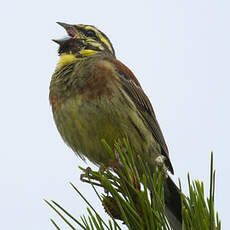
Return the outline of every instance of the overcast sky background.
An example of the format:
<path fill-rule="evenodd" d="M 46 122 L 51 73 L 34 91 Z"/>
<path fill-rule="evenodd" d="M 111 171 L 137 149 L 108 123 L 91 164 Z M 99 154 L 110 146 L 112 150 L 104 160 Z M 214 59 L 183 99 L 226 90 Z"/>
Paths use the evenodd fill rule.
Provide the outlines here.
<path fill-rule="evenodd" d="M 230 1 L 192 0 L 126 1 L 122 0 L 110 1 L 53 1 L 8 0 L 1 3 L 0 13 L 1 43 L 1 75 L 0 94 L 1 102 L 0 137 L 1 141 L 0 156 L 0 209 L 1 229 L 17 229 L 27 230 L 54 229 L 48 218 L 53 218 L 65 229 L 69 229 L 51 209 L 44 203 L 43 199 L 54 200 L 60 203 L 76 217 L 86 213 L 84 202 L 78 197 L 69 184 L 71 180 L 93 203 L 96 197 L 89 186 L 82 183 L 79 178 L 80 172 L 77 167 L 79 165 L 87 167 L 64 143 L 56 130 L 48 100 L 49 82 L 58 60 L 57 45 L 50 39 L 64 37 L 65 31 L 54 22 L 58 21 L 77 24 L 93 24 L 106 33 L 113 43 L 117 57 L 134 72 L 152 103 L 170 151 L 170 155 L 175 173 L 174 179 L 181 178 L 186 192 L 186 175 L 189 171 L 192 178 L 204 181 L 208 192 L 210 152 L 214 150 L 214 161 L 217 172 L 216 193 L 216 208 L 222 221 L 222 229 L 230 229 L 229 209 L 230 199 L 229 160 L 230 102 L 230 13 Z M 96 202 L 96 206 L 103 214 L 102 208 Z"/>

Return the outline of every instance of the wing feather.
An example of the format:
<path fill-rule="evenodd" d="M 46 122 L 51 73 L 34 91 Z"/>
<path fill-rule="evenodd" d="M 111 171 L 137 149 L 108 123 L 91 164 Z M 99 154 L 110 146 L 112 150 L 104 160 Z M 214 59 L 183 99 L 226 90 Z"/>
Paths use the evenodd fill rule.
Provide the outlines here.
<path fill-rule="evenodd" d="M 174 173 L 173 168 L 170 161 L 168 149 L 161 130 L 155 115 L 154 111 L 150 102 L 148 98 L 141 87 L 140 83 L 138 81 L 135 77 L 133 73 L 123 64 L 119 61 L 115 59 L 110 60 L 115 66 L 122 84 L 122 87 L 132 100 L 140 112 L 143 117 L 146 124 L 154 137 L 160 145 L 162 150 L 162 156 L 163 154 L 166 158 L 166 165 L 169 169 L 172 174 Z"/>

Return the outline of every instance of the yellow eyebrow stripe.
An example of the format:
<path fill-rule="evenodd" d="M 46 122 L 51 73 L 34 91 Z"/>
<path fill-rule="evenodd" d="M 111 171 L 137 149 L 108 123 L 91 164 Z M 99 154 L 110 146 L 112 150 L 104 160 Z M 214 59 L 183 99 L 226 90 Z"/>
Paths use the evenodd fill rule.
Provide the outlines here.
<path fill-rule="evenodd" d="M 92 30 L 97 34 L 100 39 L 108 48 L 111 52 L 112 54 L 113 52 L 113 50 L 111 45 L 109 41 L 95 28 L 91 26 L 85 26 L 85 29 L 88 30 Z"/>

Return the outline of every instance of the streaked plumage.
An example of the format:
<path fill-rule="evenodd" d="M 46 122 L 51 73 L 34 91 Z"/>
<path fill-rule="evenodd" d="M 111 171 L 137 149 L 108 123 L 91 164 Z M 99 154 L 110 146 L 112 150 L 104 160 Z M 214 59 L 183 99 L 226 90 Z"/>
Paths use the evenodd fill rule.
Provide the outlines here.
<path fill-rule="evenodd" d="M 93 162 L 97 164 L 103 164 L 109 166 L 109 156 L 100 139 L 105 139 L 111 146 L 116 141 L 124 137 L 128 137 L 132 146 L 135 155 L 140 154 L 144 161 L 148 162 L 149 166 L 154 168 L 154 162 L 157 156 L 161 155 L 165 157 L 165 164 L 173 174 L 173 169 L 169 157 L 168 149 L 150 102 L 133 73 L 123 64 L 115 58 L 115 53 L 111 43 L 106 35 L 92 26 L 86 25 L 71 25 L 58 23 L 64 27 L 70 37 L 63 40 L 55 40 L 60 46 L 59 51 L 60 59 L 50 85 L 50 101 L 52 108 L 55 122 L 60 133 L 65 142 L 82 158 L 86 157 Z M 168 206 L 174 206 L 171 202 L 178 202 L 179 197 L 177 191 L 173 191 L 174 198 L 170 197 Z M 169 178 L 168 184 L 175 190 L 178 190 Z M 171 207 L 172 210 L 177 208 Z"/>

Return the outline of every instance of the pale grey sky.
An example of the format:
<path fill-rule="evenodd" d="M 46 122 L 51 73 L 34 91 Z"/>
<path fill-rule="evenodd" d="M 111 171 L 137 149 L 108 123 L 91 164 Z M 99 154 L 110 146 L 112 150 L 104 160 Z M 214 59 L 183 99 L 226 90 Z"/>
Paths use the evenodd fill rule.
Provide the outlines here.
<path fill-rule="evenodd" d="M 2 1 L 0 12 L 1 40 L 1 83 L 0 87 L 1 111 L 0 185 L 1 189 L 0 203 L 1 229 L 23 230 L 54 229 L 48 219 L 53 217 L 64 229 L 68 229 L 54 212 L 44 203 L 43 199 L 53 199 L 61 204 L 78 217 L 85 212 L 84 203 L 75 193 L 68 183 L 72 182 L 94 202 L 95 196 L 88 186 L 80 182 L 78 165 L 87 166 L 64 144 L 57 131 L 53 121 L 48 99 L 49 82 L 57 61 L 57 45 L 50 39 L 64 37 L 65 31 L 54 22 L 58 21 L 77 24 L 93 24 L 106 33 L 113 43 L 118 58 L 133 70 L 151 100 L 170 151 L 170 155 L 175 173 L 174 179 L 181 178 L 185 187 L 187 171 L 195 179 L 203 180 L 208 192 L 210 152 L 214 150 L 214 161 L 217 172 L 216 195 L 216 208 L 219 212 L 223 229 L 230 229 L 229 208 L 229 196 L 230 190 L 229 169 L 230 96 L 230 34 L 229 30 L 230 14 L 230 2 L 226 0 L 200 0 L 126 1 L 119 0 L 113 1 L 73 1 L 30 1 L 26 0 L 16 1 Z M 102 211 L 100 204 L 95 206 Z"/>

